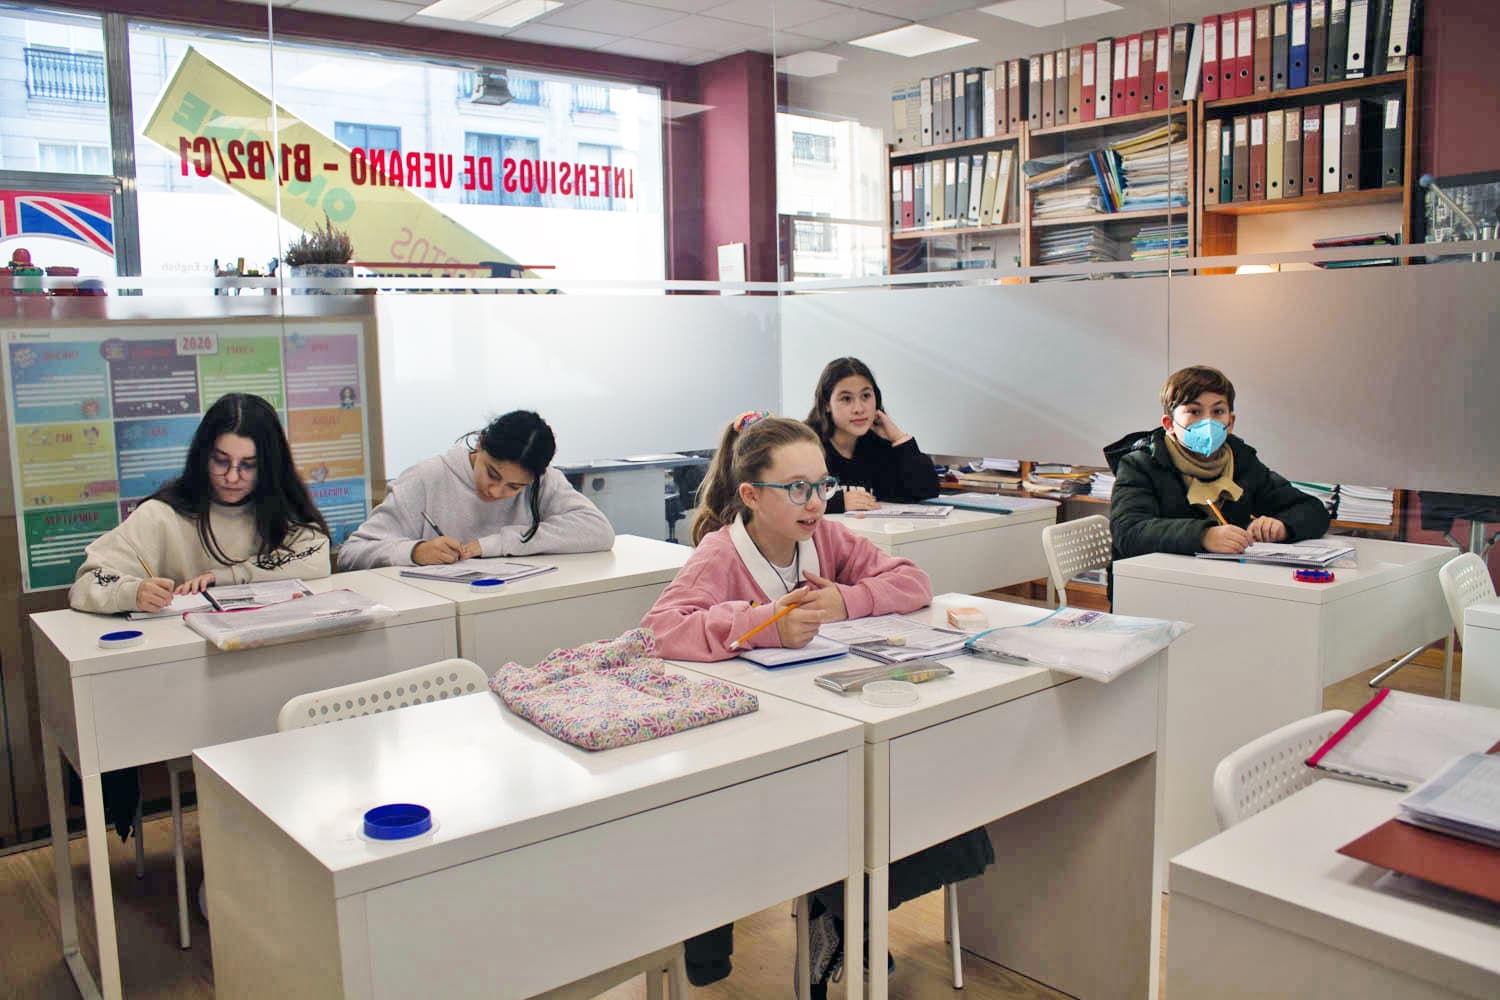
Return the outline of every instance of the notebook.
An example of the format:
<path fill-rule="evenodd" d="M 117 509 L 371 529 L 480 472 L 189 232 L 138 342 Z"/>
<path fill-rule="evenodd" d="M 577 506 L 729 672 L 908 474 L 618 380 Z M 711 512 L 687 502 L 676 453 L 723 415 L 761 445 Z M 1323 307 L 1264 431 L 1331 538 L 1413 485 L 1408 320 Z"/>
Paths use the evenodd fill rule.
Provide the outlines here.
<path fill-rule="evenodd" d="M 808 645 L 799 648 L 763 647 L 743 650 L 738 653 L 740 657 L 763 667 L 772 669 L 790 665 L 819 661 L 843 656 L 849 652 L 848 644 L 818 635 Z"/>
<path fill-rule="evenodd" d="M 1500 848 L 1500 754 L 1475 754 L 1462 756 L 1405 798 L 1401 804 L 1399 818 L 1407 823 Z"/>
<path fill-rule="evenodd" d="M 1057 501 L 1028 497 L 1017 497 L 975 492 L 961 492 L 923 501 L 925 504 L 943 505 L 1000 514 L 1008 514 L 1018 511 L 1058 506 Z"/>
<path fill-rule="evenodd" d="M 855 654 L 886 663 L 893 663 L 962 653 L 969 634 L 965 632 L 935 627 L 901 615 L 890 614 L 826 624 L 820 629 L 820 636 L 848 644 L 849 650 Z"/>
<path fill-rule="evenodd" d="M 1306 760 L 1308 765 L 1344 778 L 1406 791 L 1439 773 L 1450 761 L 1469 753 L 1484 752 L 1500 742 L 1500 709 L 1468 704 L 1385 689 L 1380 692 Z"/>
<path fill-rule="evenodd" d="M 214 606 L 204 595 L 200 594 L 183 594 L 175 595 L 170 603 L 160 611 L 150 612 L 137 610 L 129 612 L 126 617 L 131 620 L 142 620 L 173 617 L 192 611 L 213 610 Z"/>
<path fill-rule="evenodd" d="M 508 583 L 555 570 L 556 565 L 533 564 L 498 558 L 476 558 L 463 560 L 450 564 L 419 565 L 403 568 L 400 573 L 402 577 L 437 580 L 452 582 L 469 582 L 481 579 L 495 579 Z"/>
<path fill-rule="evenodd" d="M 849 516 L 857 519 L 872 518 L 908 518 L 939 519 L 948 517 L 954 508 L 947 504 L 929 504 L 925 502 L 917 504 L 897 504 L 883 503 L 878 509 L 849 512 Z"/>
<path fill-rule="evenodd" d="M 1202 552 L 1196 554 L 1197 558 L 1318 568 L 1326 567 L 1343 557 L 1353 555 L 1356 550 L 1350 545 L 1323 541 L 1309 541 L 1294 543 L 1253 543 L 1242 552 L 1237 554 Z"/>

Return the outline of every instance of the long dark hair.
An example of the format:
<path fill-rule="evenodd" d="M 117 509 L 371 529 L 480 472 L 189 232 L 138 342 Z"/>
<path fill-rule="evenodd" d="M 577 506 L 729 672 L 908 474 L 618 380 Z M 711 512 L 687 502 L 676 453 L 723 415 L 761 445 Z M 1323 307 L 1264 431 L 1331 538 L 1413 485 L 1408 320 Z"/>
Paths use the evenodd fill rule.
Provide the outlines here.
<path fill-rule="evenodd" d="M 749 514 L 739 495 L 739 484 L 757 480 L 773 462 L 775 451 L 782 446 L 799 442 L 817 443 L 816 437 L 805 423 L 792 419 L 774 417 L 763 411 L 750 411 L 732 420 L 726 427 L 699 492 L 700 499 L 692 529 L 692 540 L 695 547 L 708 534 L 730 523 L 741 513 Z"/>
<path fill-rule="evenodd" d="M 475 446 L 495 460 L 516 463 L 533 476 L 533 482 L 527 489 L 532 523 L 522 537 L 521 542 L 529 542 L 540 526 L 540 495 L 543 477 L 556 452 L 556 443 L 552 429 L 535 411 L 515 410 L 497 417 L 474 435 Z"/>
<path fill-rule="evenodd" d="M 284 547 L 288 536 L 297 528 L 315 528 L 327 535 L 328 527 L 293 465 L 289 444 L 274 408 L 260 396 L 232 392 L 221 397 L 205 413 L 191 441 L 182 475 L 166 483 L 151 497 L 196 520 L 198 534 L 205 549 L 219 563 L 228 566 L 235 562 L 224 552 L 213 533 L 208 514 L 215 497 L 207 465 L 219 437 L 229 432 L 252 440 L 256 448 L 256 484 L 244 502 L 253 506 L 259 555 L 264 556 Z"/>
<path fill-rule="evenodd" d="M 829 362 L 822 371 L 817 382 L 813 404 L 805 423 L 813 429 L 824 444 L 830 444 L 835 429 L 831 414 L 831 398 L 837 384 L 844 379 L 855 376 L 861 377 L 869 381 L 874 391 L 877 410 L 883 410 L 883 400 L 880 388 L 868 366 L 855 357 L 841 357 Z"/>

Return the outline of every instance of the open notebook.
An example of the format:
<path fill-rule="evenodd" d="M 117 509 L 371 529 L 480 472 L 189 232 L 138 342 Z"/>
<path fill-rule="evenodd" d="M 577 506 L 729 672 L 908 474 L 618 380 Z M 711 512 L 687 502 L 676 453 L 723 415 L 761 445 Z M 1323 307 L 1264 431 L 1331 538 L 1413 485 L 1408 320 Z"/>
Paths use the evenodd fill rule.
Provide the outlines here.
<path fill-rule="evenodd" d="M 499 558 L 475 558 L 463 560 L 450 564 L 420 565 L 403 568 L 400 573 L 402 577 L 459 582 L 469 582 L 482 579 L 493 579 L 508 583 L 555 570 L 555 565 L 532 564 Z"/>
<path fill-rule="evenodd" d="M 225 611 L 264 607 L 311 595 L 312 591 L 299 579 L 261 581 L 237 585 L 212 586 L 200 594 L 177 594 L 165 608 L 157 612 L 132 611 L 126 616 L 132 620 L 175 617 L 193 611 Z"/>
<path fill-rule="evenodd" d="M 1234 554 L 1203 552 L 1196 553 L 1197 558 L 1255 563 L 1263 563 L 1301 567 L 1324 568 L 1332 564 L 1337 560 L 1355 554 L 1355 549 L 1349 545 L 1325 540 L 1293 543 L 1273 543 L 1259 542 L 1251 544 L 1243 552 Z"/>
<path fill-rule="evenodd" d="M 1464 754 L 1488 751 L 1500 741 L 1500 710 L 1386 689 L 1382 690 L 1306 760 L 1308 765 L 1341 777 L 1403 790 L 1412 788 L 1437 774 L 1445 765 Z"/>
<path fill-rule="evenodd" d="M 841 657 L 850 651 L 847 644 L 819 635 L 805 646 L 798 648 L 764 647 L 740 650 L 738 656 L 768 669 Z"/>

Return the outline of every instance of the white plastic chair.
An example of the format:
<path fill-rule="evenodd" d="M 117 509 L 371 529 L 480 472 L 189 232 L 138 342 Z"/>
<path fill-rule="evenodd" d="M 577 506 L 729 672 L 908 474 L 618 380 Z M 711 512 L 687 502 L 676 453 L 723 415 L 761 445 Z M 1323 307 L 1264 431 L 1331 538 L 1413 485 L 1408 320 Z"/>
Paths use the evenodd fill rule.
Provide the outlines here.
<path fill-rule="evenodd" d="M 1066 586 L 1068 581 L 1081 572 L 1109 566 L 1112 544 L 1109 519 L 1101 514 L 1049 525 L 1042 531 L 1042 543 L 1050 571 L 1050 582 L 1056 593 L 1058 607 L 1066 605 Z"/>
<path fill-rule="evenodd" d="M 467 659 L 453 658 L 368 680 L 296 696 L 286 702 L 278 714 L 277 731 L 308 727 L 488 691 L 487 676 L 481 667 Z M 539 995 L 537 1000 L 583 1000 L 606 991 L 643 973 L 647 976 L 647 1000 L 683 1000 L 688 994 L 683 947 L 678 943 Z"/>
<path fill-rule="evenodd" d="M 1220 761 L 1214 772 L 1212 795 L 1214 808 L 1221 831 L 1228 828 L 1318 780 L 1324 773 L 1305 765 L 1305 760 L 1352 716 L 1347 710 L 1330 710 L 1289 724 L 1254 740 L 1229 754 Z"/>
<path fill-rule="evenodd" d="M 1473 604 L 1495 596 L 1496 592 L 1485 561 L 1475 553 L 1464 553 L 1453 558 L 1438 569 L 1438 578 L 1450 615 L 1453 631 L 1462 636 L 1464 624 L 1464 611 Z M 1448 700 L 1452 695 L 1453 634 L 1444 641 L 1443 697 Z M 1419 647 L 1404 656 L 1371 679 L 1369 686 L 1375 688 L 1387 677 L 1403 667 L 1426 647 Z"/>

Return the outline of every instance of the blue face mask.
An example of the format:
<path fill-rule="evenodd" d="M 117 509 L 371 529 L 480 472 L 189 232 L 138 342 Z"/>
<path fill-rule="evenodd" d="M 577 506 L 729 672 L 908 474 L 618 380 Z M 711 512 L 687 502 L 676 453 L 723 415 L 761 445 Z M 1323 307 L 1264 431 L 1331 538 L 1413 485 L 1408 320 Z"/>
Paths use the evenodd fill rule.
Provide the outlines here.
<path fill-rule="evenodd" d="M 1179 432 L 1178 441 L 1189 450 L 1204 456 L 1212 456 L 1227 440 L 1227 425 L 1221 422 L 1207 417 L 1187 426 L 1178 425 Z"/>

